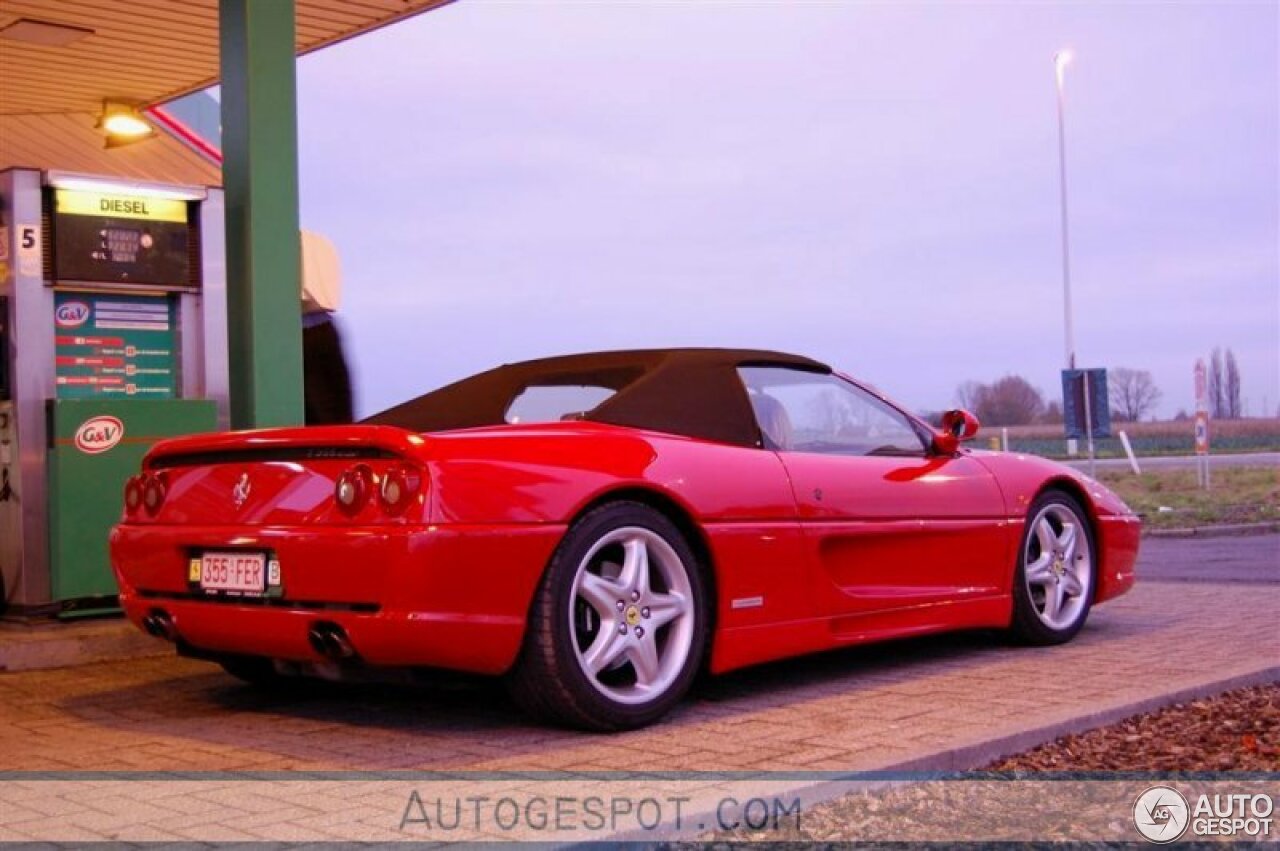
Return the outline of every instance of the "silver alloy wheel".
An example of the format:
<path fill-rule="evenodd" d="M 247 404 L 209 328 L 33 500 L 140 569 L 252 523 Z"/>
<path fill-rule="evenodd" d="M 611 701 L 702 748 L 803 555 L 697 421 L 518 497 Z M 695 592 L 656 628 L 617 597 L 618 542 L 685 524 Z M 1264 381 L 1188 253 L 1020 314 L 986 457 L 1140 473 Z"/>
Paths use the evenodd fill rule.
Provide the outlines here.
<path fill-rule="evenodd" d="M 1093 559 L 1088 535 L 1079 516 L 1067 506 L 1059 503 L 1051 503 L 1043 508 L 1032 520 L 1024 554 L 1024 572 L 1028 595 L 1035 611 L 1042 623 L 1054 630 L 1062 630 L 1073 626 L 1086 607 L 1092 590 L 1093 572 Z"/>
<path fill-rule="evenodd" d="M 665 538 L 644 527 L 625 527 L 610 531 L 596 542 L 577 567 L 567 614 L 578 665 L 598 692 L 619 703 L 642 704 L 661 696 L 679 676 L 687 661 L 693 641 L 695 626 L 693 595 L 687 567 Z"/>

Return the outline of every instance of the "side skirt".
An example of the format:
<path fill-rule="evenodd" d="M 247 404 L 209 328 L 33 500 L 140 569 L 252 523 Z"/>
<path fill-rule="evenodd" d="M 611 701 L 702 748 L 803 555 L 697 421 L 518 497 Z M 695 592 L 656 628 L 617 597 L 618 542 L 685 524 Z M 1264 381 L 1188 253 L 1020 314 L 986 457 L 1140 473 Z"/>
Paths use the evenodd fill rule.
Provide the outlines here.
<path fill-rule="evenodd" d="M 714 638 L 710 671 L 716 674 L 747 666 L 834 648 L 964 629 L 1008 627 L 1012 613 L 1012 599 L 1007 594 L 967 600 L 861 614 L 816 618 L 719 630 Z"/>

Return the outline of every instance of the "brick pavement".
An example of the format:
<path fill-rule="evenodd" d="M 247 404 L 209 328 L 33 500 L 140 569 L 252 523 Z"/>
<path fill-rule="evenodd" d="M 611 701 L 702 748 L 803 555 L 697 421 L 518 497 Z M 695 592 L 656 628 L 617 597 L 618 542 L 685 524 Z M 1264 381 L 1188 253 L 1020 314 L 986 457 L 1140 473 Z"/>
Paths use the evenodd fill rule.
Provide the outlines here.
<path fill-rule="evenodd" d="M 0 770 L 7 771 L 598 771 L 857 771 L 896 767 L 963 768 L 1045 739 L 1054 725 L 1082 728 L 1122 709 L 1235 678 L 1278 676 L 1280 641 L 1272 595 L 1265 586 L 1149 582 L 1094 611 L 1086 629 L 1069 645 L 1053 648 L 1012 648 L 989 634 L 955 635 L 853 649 L 742 671 L 704 683 L 664 724 L 615 736 L 584 734 L 536 726 L 521 716 L 495 685 L 458 688 L 324 685 L 281 697 L 257 693 L 207 664 L 168 657 L 0 675 Z M 295 787 L 255 810 L 230 789 L 227 800 L 169 796 L 107 777 L 94 781 L 118 803 L 90 808 L 68 787 L 51 793 L 54 776 L 0 774 L 0 838 L 393 838 L 399 813 L 379 824 L 352 802 L 362 800 L 349 785 L 322 794 L 353 808 L 317 809 L 302 803 L 308 793 Z M 175 809 L 174 800 L 207 804 L 202 819 Z M 386 791 L 374 785 L 365 796 L 370 807 Z"/>

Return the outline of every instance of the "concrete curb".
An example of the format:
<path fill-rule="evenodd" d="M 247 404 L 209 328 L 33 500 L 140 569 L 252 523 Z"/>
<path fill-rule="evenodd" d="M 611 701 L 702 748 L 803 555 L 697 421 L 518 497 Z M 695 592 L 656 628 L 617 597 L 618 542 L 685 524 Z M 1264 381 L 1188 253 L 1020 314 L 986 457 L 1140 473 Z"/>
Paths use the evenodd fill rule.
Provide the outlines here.
<path fill-rule="evenodd" d="M 1276 682 L 1280 682 L 1280 664 L 1253 672 L 1195 685 L 1021 732 L 947 750 L 883 767 L 884 771 L 958 771 L 971 770 L 1003 757 L 1013 755 L 1068 735 L 1083 732 L 1115 723 L 1135 715 L 1148 713 L 1171 705 L 1214 695 L 1240 688 Z"/>
<path fill-rule="evenodd" d="M 150 637 L 122 617 L 69 623 L 53 622 L 30 624 L 7 622 L 0 624 L 0 673 L 32 671 L 173 654 L 173 646 L 166 642 Z"/>
<path fill-rule="evenodd" d="M 1280 532 L 1280 521 L 1268 521 L 1259 523 L 1223 524 L 1167 529 L 1148 529 L 1143 532 L 1143 537 L 1164 538 L 1219 537 L 1257 535 Z"/>

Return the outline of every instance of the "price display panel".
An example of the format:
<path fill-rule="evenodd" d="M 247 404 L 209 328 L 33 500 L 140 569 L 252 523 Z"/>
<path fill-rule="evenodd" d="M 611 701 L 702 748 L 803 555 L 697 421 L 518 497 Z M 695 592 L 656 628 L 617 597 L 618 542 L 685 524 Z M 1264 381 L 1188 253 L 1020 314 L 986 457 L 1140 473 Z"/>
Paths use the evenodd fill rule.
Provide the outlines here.
<path fill-rule="evenodd" d="M 176 397 L 178 385 L 174 303 L 171 297 L 108 293 L 59 292 L 55 294 L 56 387 L 58 399 L 131 398 L 163 399 Z"/>
<path fill-rule="evenodd" d="M 191 265 L 190 205 L 186 201 L 164 198 L 116 195 L 76 190 L 56 189 L 54 193 L 54 258 L 54 278 L 59 282 L 83 282 L 194 288 L 198 283 Z"/>

